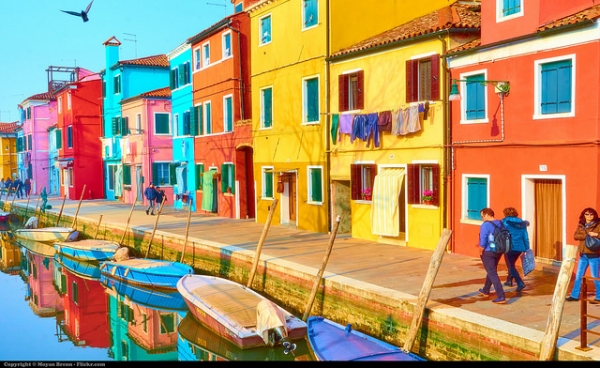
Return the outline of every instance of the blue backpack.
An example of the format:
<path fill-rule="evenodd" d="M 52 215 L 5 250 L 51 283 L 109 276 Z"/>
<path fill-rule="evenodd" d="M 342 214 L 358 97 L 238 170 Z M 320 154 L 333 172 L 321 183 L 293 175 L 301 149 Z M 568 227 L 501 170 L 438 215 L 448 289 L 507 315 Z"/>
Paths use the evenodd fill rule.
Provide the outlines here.
<path fill-rule="evenodd" d="M 507 253 L 511 250 L 512 242 L 511 235 L 508 229 L 501 223 L 500 226 L 496 225 L 493 221 L 490 221 L 494 227 L 494 231 L 493 232 L 495 247 L 489 247 L 496 253 Z"/>

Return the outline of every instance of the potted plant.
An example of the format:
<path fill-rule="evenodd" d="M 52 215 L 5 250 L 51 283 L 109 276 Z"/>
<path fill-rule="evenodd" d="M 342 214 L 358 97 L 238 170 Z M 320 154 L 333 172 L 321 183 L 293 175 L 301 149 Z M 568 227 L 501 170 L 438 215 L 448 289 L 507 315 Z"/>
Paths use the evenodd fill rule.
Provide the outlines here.
<path fill-rule="evenodd" d="M 421 199 L 422 200 L 424 204 L 431 205 L 433 200 L 433 191 L 431 190 L 424 190 Z"/>
<path fill-rule="evenodd" d="M 372 188 L 368 187 L 366 188 L 365 188 L 361 191 L 361 195 L 364 200 L 371 200 L 372 196 Z"/>

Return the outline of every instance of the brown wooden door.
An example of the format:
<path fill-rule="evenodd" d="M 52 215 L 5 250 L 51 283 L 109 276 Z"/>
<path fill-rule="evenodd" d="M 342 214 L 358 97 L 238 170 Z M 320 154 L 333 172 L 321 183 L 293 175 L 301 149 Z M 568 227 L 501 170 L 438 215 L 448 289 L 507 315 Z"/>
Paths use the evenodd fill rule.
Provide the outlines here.
<path fill-rule="evenodd" d="M 562 230 L 562 184 L 560 180 L 546 179 L 537 179 L 535 182 L 535 218 L 534 237 L 530 241 L 532 249 L 537 257 L 558 261 L 562 261 L 562 241 L 563 237 Z"/>

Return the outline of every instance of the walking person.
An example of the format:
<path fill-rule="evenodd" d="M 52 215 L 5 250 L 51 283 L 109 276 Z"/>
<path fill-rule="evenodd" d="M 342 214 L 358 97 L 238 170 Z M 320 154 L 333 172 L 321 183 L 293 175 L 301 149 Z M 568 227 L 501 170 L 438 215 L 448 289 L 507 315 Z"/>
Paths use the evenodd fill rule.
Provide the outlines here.
<path fill-rule="evenodd" d="M 512 243 L 510 252 L 504 254 L 504 258 L 508 269 L 508 274 L 507 281 L 503 284 L 506 286 L 513 286 L 513 280 L 515 280 L 517 285 L 516 291 L 519 292 L 523 290 L 526 286 L 515 265 L 521 254 L 529 249 L 530 245 L 527 228 L 530 224 L 529 221 L 520 219 L 517 210 L 513 207 L 508 207 L 503 210 L 504 218 L 501 223 L 510 231 Z"/>
<path fill-rule="evenodd" d="M 26 180 L 25 178 L 24 184 L 25 196 L 28 197 L 30 196 L 31 190 L 31 180 L 32 179 L 28 178 Z"/>
<path fill-rule="evenodd" d="M 149 205 L 147 209 L 146 208 L 146 213 L 147 215 L 152 214 L 150 215 L 155 215 L 154 211 L 155 209 L 155 203 L 157 196 L 158 193 L 152 182 L 151 182 L 148 187 L 144 190 L 144 194 L 147 200 Z"/>
<path fill-rule="evenodd" d="M 578 301 L 580 297 L 581 284 L 589 265 L 591 277 L 595 278 L 599 277 L 600 256 L 598 252 L 590 251 L 585 244 L 586 234 L 595 237 L 599 237 L 600 231 L 600 222 L 598 218 L 598 214 L 595 209 L 588 207 L 583 210 L 579 216 L 578 225 L 574 235 L 574 239 L 579 241 L 578 248 L 579 258 L 574 282 L 570 295 L 565 299 L 568 301 Z M 594 279 L 595 290 L 595 299 L 589 303 L 596 304 L 600 304 L 600 281 Z"/>
<path fill-rule="evenodd" d="M 22 197 L 23 191 L 23 183 L 20 179 L 19 177 L 16 177 L 12 185 L 13 185 L 17 198 L 19 199 Z"/>
<path fill-rule="evenodd" d="M 158 186 L 156 186 L 157 195 L 156 198 L 156 204 L 160 210 L 162 202 L 165 201 L 166 203 L 166 195 L 164 191 Z"/>
<path fill-rule="evenodd" d="M 491 286 L 493 285 L 497 297 L 491 302 L 498 304 L 506 304 L 506 299 L 502 284 L 497 272 L 497 268 L 499 261 L 503 253 L 496 253 L 493 249 L 495 245 L 493 237 L 495 226 L 504 226 L 500 220 L 495 219 L 494 212 L 491 208 L 483 208 L 480 212 L 483 222 L 480 228 L 479 239 L 480 256 L 484 267 L 486 271 L 486 276 L 483 288 L 479 289 L 479 294 L 489 298 Z"/>

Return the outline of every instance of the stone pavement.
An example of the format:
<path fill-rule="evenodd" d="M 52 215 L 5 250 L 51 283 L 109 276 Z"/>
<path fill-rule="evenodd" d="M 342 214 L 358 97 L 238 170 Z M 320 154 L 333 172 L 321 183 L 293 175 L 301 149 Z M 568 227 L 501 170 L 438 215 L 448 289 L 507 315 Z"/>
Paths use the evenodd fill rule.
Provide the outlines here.
<path fill-rule="evenodd" d="M 543 332 L 545 331 L 559 268 L 555 266 L 538 264 L 535 270 L 524 279 L 527 286 L 521 293 L 517 293 L 514 287 L 506 288 L 508 304 L 496 305 L 488 298 L 480 297 L 477 291 L 483 285 L 485 274 L 480 259 L 462 255 L 445 253 L 430 294 L 427 309 L 457 307 L 457 313 L 468 311 L 493 324 L 511 329 L 516 325 Z M 404 247 L 357 239 L 338 233 L 323 277 L 339 276 L 418 297 L 427 273 L 433 251 Z M 276 259 L 291 262 L 300 268 L 312 268 L 315 276 L 323 262 L 330 235 L 298 230 L 289 227 L 270 225 L 260 257 L 270 260 Z M 188 237 L 189 244 L 200 239 L 224 246 L 233 251 L 240 250 L 255 251 L 265 225 L 257 223 L 252 220 L 237 220 L 201 214 L 192 213 Z M 104 200 L 83 201 L 79 207 L 79 200 L 65 200 L 62 215 L 72 217 L 77 213 L 77 217 L 96 224 L 102 214 L 102 224 L 113 223 L 125 225 L 132 205 Z M 600 337 L 588 333 L 588 346 L 593 349 L 585 352 L 575 349 L 580 343 L 580 304 L 576 302 L 565 302 L 557 346 L 574 351 L 587 359 L 600 360 Z M 187 210 L 177 211 L 166 205 L 159 219 L 155 239 L 172 234 L 185 235 L 188 216 Z M 137 205 L 134 209 L 130 222 L 130 229 L 153 229 L 157 217 L 145 215 L 145 207 Z M 62 198 L 50 197 L 48 203 L 53 206 L 49 211 L 58 214 L 63 202 Z M 600 305 L 589 305 L 589 314 L 600 315 Z M 600 320 L 589 318 L 588 329 L 592 329 L 600 324 Z M 507 273 L 503 261 L 499 271 L 503 281 Z M 14 201 L 15 206 L 25 207 L 27 200 Z M 36 205 L 32 197 L 28 211 L 32 212 Z M 101 224 L 99 239 L 103 232 Z M 589 290 L 594 290 L 591 283 Z"/>

